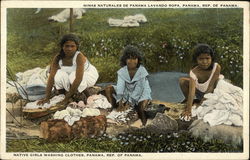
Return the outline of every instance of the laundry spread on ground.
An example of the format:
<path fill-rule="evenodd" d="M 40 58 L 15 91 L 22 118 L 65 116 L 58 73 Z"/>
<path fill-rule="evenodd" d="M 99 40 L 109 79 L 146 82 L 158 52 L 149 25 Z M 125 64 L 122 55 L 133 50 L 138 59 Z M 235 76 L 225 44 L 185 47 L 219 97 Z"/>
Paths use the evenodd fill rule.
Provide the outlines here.
<path fill-rule="evenodd" d="M 93 95 L 89 97 L 88 96 L 87 103 L 88 105 L 86 106 L 93 108 L 100 108 L 107 109 L 112 107 L 112 106 L 108 101 L 106 97 L 100 94 L 96 95 Z"/>
<path fill-rule="evenodd" d="M 126 16 L 122 19 L 117 19 L 109 18 L 108 20 L 109 26 L 122 27 L 139 27 L 140 25 L 140 23 L 144 23 L 148 21 L 147 20 L 146 17 L 142 14 L 135 14 L 137 15 L 132 15 Z"/>
<path fill-rule="evenodd" d="M 77 108 L 83 110 L 81 109 L 88 108 L 98 108 L 107 109 L 112 107 L 112 106 L 108 101 L 106 97 L 100 94 L 95 94 L 87 98 L 87 104 L 86 104 L 82 101 L 76 102 L 72 102 L 68 105 L 72 108 Z"/>
<path fill-rule="evenodd" d="M 57 111 L 53 116 L 54 119 L 63 119 L 71 126 L 75 123 L 73 122 L 80 120 L 81 117 L 93 116 L 97 116 L 100 115 L 100 111 L 98 109 L 90 108 L 85 108 L 81 111 L 80 109 L 74 109 L 70 107 L 65 108 L 67 109 L 61 111 Z"/>
<path fill-rule="evenodd" d="M 204 95 L 206 99 L 199 107 L 195 109 L 193 107 L 192 111 L 192 115 L 198 117 L 198 119 L 203 119 L 204 122 L 207 122 L 212 126 L 223 124 L 228 125 L 242 126 L 243 124 L 243 90 L 240 88 L 229 83 L 224 80 L 219 80 L 216 88 L 215 88 L 213 93 L 209 93 Z"/>
<path fill-rule="evenodd" d="M 42 105 L 37 105 L 37 102 L 40 100 L 35 100 L 37 101 L 27 103 L 24 107 L 24 109 L 37 109 L 41 108 L 39 109 L 45 108 L 49 108 L 55 105 L 59 102 L 63 100 L 65 97 L 65 95 L 61 94 L 62 95 L 55 96 L 52 98 L 51 98 L 49 103 L 46 103 Z"/>
<path fill-rule="evenodd" d="M 115 120 L 113 121 L 124 123 L 130 120 L 127 116 L 129 113 L 130 112 L 132 111 L 131 107 L 130 109 L 120 112 L 119 112 L 115 110 L 114 110 L 110 113 L 109 114 L 106 118 L 108 119 Z"/>
<path fill-rule="evenodd" d="M 18 93 L 16 87 L 20 88 L 22 86 L 24 89 L 28 84 L 29 86 L 34 85 L 46 85 L 48 77 L 48 67 L 44 68 L 36 67 L 36 68 L 28 70 L 24 72 L 19 72 L 15 75 L 16 77 L 16 82 L 9 80 L 6 85 L 6 93 Z"/>

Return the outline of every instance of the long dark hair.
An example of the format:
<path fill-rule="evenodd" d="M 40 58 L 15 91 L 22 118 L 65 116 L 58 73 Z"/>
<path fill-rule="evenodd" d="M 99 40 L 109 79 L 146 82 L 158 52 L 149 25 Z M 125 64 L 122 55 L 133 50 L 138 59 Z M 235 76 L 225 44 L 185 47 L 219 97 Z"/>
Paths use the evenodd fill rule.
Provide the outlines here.
<path fill-rule="evenodd" d="M 124 49 L 122 53 L 123 53 L 123 54 L 120 59 L 120 63 L 121 67 L 128 65 L 126 64 L 126 60 L 130 58 L 137 58 L 138 60 L 137 69 L 142 63 L 142 54 L 137 47 L 131 45 L 127 45 Z"/>
<path fill-rule="evenodd" d="M 204 53 L 205 53 L 210 55 L 212 59 L 212 63 L 211 64 L 208 68 L 208 70 L 212 69 L 215 61 L 215 56 L 216 56 L 214 51 L 213 50 L 208 44 L 204 44 L 200 43 L 201 44 L 197 44 L 194 48 L 194 53 L 192 58 L 194 63 L 195 63 L 195 67 L 197 64 L 197 57 Z"/>
<path fill-rule="evenodd" d="M 60 48 L 61 48 L 58 57 L 57 55 L 57 60 L 59 63 L 59 60 L 64 58 L 65 56 L 65 52 L 64 54 L 63 47 L 64 43 L 66 43 L 68 41 L 74 41 L 77 47 L 77 50 L 79 50 L 79 39 L 76 35 L 72 34 L 68 34 L 64 35 L 61 39 L 61 40 L 59 44 L 60 44 Z"/>

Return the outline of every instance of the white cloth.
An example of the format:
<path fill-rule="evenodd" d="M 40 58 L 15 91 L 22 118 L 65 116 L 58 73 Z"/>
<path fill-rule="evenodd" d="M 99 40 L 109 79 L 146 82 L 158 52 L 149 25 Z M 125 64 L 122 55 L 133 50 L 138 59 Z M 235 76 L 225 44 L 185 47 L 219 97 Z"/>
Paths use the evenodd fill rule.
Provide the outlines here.
<path fill-rule="evenodd" d="M 87 103 L 86 105 L 83 101 L 75 102 L 71 102 L 68 106 L 68 107 L 75 108 L 82 110 L 85 108 L 98 108 L 107 109 L 112 107 L 112 106 L 108 101 L 106 97 L 100 94 L 98 95 L 93 95 L 89 97 L 88 96 Z"/>
<path fill-rule="evenodd" d="M 91 108 L 100 108 L 107 109 L 112 107 L 112 106 L 108 101 L 106 97 L 100 94 L 98 95 L 93 95 L 89 97 L 88 96 L 87 102 L 87 106 Z"/>
<path fill-rule="evenodd" d="M 19 87 L 18 83 L 19 84 L 24 87 L 27 85 L 46 85 L 48 77 L 48 69 L 49 67 L 44 68 L 36 67 L 36 68 L 28 70 L 24 72 L 18 72 L 16 75 L 17 87 Z M 8 81 L 6 88 L 6 92 L 9 93 L 18 93 L 15 86 L 13 81 Z"/>
<path fill-rule="evenodd" d="M 83 109 L 83 111 L 82 111 L 79 109 L 72 109 L 71 107 L 67 107 L 66 109 L 61 111 L 57 111 L 53 116 L 54 119 L 63 119 L 71 126 L 75 123 L 73 122 L 80 120 L 81 117 L 93 116 L 97 116 L 100 115 L 100 111 L 98 109 L 88 108 Z"/>
<path fill-rule="evenodd" d="M 33 14 L 38 14 L 40 12 L 42 8 L 37 8 L 36 12 Z"/>
<path fill-rule="evenodd" d="M 140 24 L 138 23 L 143 23 L 147 22 L 147 21 L 146 17 L 142 14 L 138 14 L 131 16 L 132 15 L 128 16 L 125 16 L 123 20 L 119 19 L 115 19 L 111 18 L 108 19 L 108 22 L 110 26 L 123 27 L 139 27 Z"/>
<path fill-rule="evenodd" d="M 219 80 L 217 86 L 214 91 L 213 93 L 209 93 L 204 95 L 206 99 L 199 107 L 195 109 L 193 107 L 192 112 L 192 116 L 197 116 L 199 120 L 200 119 L 203 119 L 204 122 L 208 122 L 211 126 L 222 124 L 240 126 L 242 126 L 243 122 L 243 90 L 240 88 L 229 83 L 224 80 L 220 79 L 222 80 Z"/>
<path fill-rule="evenodd" d="M 48 18 L 48 20 L 52 21 L 61 22 L 66 22 L 67 20 L 68 18 L 69 20 L 70 14 L 70 9 L 65 9 L 59 13 Z M 77 18 L 75 19 L 81 19 L 83 14 L 86 13 L 86 10 L 81 8 L 74 8 L 73 11 L 73 16 Z"/>
<path fill-rule="evenodd" d="M 61 59 L 59 62 L 59 65 L 61 69 L 58 70 L 54 78 L 54 82 L 56 89 L 64 89 L 68 91 L 69 91 L 70 87 L 70 85 L 74 82 L 75 78 L 76 70 L 76 65 L 77 67 L 76 61 L 77 55 L 81 53 L 78 51 L 77 51 L 74 56 L 72 62 L 73 60 L 72 66 L 64 66 L 63 67 Z M 84 65 L 84 69 L 83 78 L 78 88 L 78 91 L 81 92 L 85 90 L 85 89 L 89 87 L 94 86 L 99 76 L 98 72 L 94 66 L 87 60 Z"/>
<path fill-rule="evenodd" d="M 126 118 L 129 112 L 133 110 L 131 108 L 130 109 L 120 112 L 116 112 L 118 111 L 114 110 L 105 118 L 110 119 L 111 119 L 117 122 L 126 122 L 129 120 Z"/>
<path fill-rule="evenodd" d="M 56 96 L 50 99 L 50 103 L 46 103 L 42 105 L 37 105 L 37 103 L 39 100 L 32 102 L 27 103 L 24 107 L 24 109 L 31 109 L 46 108 L 50 108 L 50 107 L 55 105 L 57 103 L 63 100 L 65 97 L 62 93 L 61 95 Z"/>

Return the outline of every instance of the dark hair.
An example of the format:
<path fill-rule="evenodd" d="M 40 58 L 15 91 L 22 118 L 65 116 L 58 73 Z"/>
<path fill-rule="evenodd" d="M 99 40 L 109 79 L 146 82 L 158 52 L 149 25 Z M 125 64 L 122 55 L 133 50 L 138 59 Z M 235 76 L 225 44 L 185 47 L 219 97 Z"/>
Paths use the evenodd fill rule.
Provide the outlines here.
<path fill-rule="evenodd" d="M 127 45 L 124 49 L 122 53 L 123 54 L 121 58 L 120 59 L 120 64 L 122 67 L 127 65 L 126 62 L 127 59 L 132 58 L 137 58 L 138 60 L 137 68 L 138 67 L 142 64 L 142 54 L 137 47 L 131 45 Z"/>
<path fill-rule="evenodd" d="M 66 43 L 68 41 L 74 41 L 77 47 L 77 51 L 79 48 L 79 39 L 76 35 L 72 34 L 68 34 L 64 35 L 61 39 L 60 44 L 59 42 L 60 46 L 61 49 L 60 52 L 58 56 L 58 61 L 63 58 L 65 57 L 65 52 L 64 54 L 63 47 L 64 43 Z"/>
<path fill-rule="evenodd" d="M 212 69 L 214 64 L 215 58 L 215 54 L 212 48 L 207 44 L 197 44 L 194 48 L 193 61 L 196 65 L 197 61 L 197 57 L 200 56 L 200 55 L 206 53 L 204 54 L 209 54 L 211 56 L 212 60 L 212 62 L 208 69 Z"/>

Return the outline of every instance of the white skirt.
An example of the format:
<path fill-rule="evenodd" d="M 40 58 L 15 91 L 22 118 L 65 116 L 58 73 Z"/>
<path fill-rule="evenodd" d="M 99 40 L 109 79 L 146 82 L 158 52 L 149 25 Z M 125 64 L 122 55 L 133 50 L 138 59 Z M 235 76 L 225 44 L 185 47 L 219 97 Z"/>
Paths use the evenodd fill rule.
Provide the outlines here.
<path fill-rule="evenodd" d="M 69 91 L 70 87 L 74 81 L 75 80 L 75 76 L 76 72 L 74 71 L 69 74 L 65 71 L 63 69 L 59 69 L 56 74 L 54 78 L 54 84 L 57 90 L 62 89 L 66 89 L 64 90 Z M 85 89 L 89 87 L 94 86 L 99 76 L 97 69 L 93 66 L 94 65 L 89 64 L 88 69 L 84 71 L 83 76 L 83 78 L 78 88 L 78 90 L 80 93 L 85 90 Z"/>

